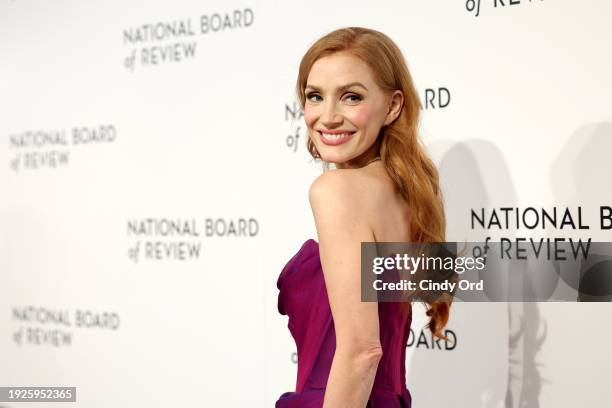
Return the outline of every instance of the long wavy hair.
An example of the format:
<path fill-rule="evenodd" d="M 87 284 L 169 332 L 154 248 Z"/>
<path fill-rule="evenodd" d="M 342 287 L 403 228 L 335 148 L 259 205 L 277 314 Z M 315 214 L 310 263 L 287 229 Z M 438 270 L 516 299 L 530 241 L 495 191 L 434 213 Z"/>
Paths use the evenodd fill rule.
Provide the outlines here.
<path fill-rule="evenodd" d="M 420 117 L 421 103 L 405 60 L 399 47 L 386 35 L 376 30 L 359 27 L 346 27 L 331 32 L 319 39 L 310 47 L 301 60 L 296 87 L 297 94 L 303 112 L 306 100 L 305 91 L 308 76 L 313 65 L 318 59 L 337 52 L 347 52 L 364 61 L 372 71 L 376 82 L 383 90 L 391 93 L 396 90 L 402 90 L 404 97 L 404 103 L 398 117 L 391 123 L 382 128 L 377 140 L 381 160 L 397 189 L 407 202 L 411 211 L 411 242 L 445 242 L 446 224 L 437 168 L 426 153 L 419 138 L 418 129 Z M 452 299 L 425 301 L 429 318 L 428 327 L 436 337 L 446 339 L 442 332 L 448 321 Z M 307 143 L 308 151 L 314 159 L 322 159 L 309 137 Z"/>

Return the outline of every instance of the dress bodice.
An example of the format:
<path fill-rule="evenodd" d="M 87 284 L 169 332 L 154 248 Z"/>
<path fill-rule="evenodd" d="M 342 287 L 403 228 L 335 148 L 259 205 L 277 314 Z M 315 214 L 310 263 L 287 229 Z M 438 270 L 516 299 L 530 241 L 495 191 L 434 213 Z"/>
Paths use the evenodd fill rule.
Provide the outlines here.
<path fill-rule="evenodd" d="M 278 312 L 289 317 L 288 326 L 297 346 L 298 368 L 295 391 L 282 394 L 276 404 L 276 408 L 321 407 L 336 345 L 335 332 L 320 259 L 318 243 L 313 239 L 308 239 L 282 269 L 277 281 L 278 294 Z M 405 362 L 407 344 L 412 316 L 412 309 L 410 303 L 398 302 L 378 302 L 380 337 L 383 354 L 379 363 L 371 395 L 367 406 L 372 408 L 411 407 L 411 397 L 406 385 Z"/>

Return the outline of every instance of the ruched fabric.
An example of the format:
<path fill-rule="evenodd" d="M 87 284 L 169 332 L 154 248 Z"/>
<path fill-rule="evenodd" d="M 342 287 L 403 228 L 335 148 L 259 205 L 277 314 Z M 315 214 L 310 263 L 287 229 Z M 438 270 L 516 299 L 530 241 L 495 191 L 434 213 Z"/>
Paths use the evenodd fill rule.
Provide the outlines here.
<path fill-rule="evenodd" d="M 288 327 L 295 341 L 297 348 L 298 365 L 295 391 L 284 392 L 276 402 L 275 408 L 321 408 L 336 346 L 334 326 L 328 299 L 320 260 L 318 243 L 313 239 L 308 239 L 282 269 L 277 281 L 278 295 L 278 312 L 289 317 Z M 367 408 L 411 408 L 411 396 L 406 386 L 406 374 L 405 369 L 406 349 L 412 316 L 412 309 L 410 303 L 394 302 L 378 302 L 378 309 L 381 343 L 383 354 L 378 366 L 372 391 L 368 401 Z M 356 271 L 356 279 L 360 279 L 359 271 Z"/>

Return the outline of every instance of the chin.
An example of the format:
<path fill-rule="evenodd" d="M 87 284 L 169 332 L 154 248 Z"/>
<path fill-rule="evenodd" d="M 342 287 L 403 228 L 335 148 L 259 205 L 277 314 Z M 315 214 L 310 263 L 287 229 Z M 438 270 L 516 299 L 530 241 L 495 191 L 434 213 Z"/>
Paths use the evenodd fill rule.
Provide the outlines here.
<path fill-rule="evenodd" d="M 341 157 L 337 157 L 339 156 L 334 154 L 328 154 L 325 153 L 321 154 L 321 157 L 324 161 L 336 164 L 340 164 L 345 162 L 347 161 L 346 157 L 343 157 L 344 155 Z"/>

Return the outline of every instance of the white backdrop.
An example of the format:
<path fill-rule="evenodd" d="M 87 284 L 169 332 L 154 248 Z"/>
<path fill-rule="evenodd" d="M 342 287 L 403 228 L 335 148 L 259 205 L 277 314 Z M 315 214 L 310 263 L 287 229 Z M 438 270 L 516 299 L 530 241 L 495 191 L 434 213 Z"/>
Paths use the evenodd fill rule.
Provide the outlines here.
<path fill-rule="evenodd" d="M 612 230 L 599 228 L 599 207 L 612 205 L 610 152 L 612 148 L 612 55 L 610 51 L 612 3 L 602 0 L 577 1 L 559 0 L 392 1 L 384 4 L 361 1 L 155 1 L 0 1 L 0 187 L 0 386 L 77 386 L 77 407 L 143 406 L 272 407 L 280 394 L 295 388 L 295 345 L 277 308 L 277 274 L 305 240 L 317 236 L 307 198 L 308 185 L 322 170 L 306 153 L 305 126 L 293 94 L 299 60 L 310 44 L 326 32 L 345 26 L 366 26 L 388 34 L 402 48 L 423 102 L 422 138 L 440 167 L 449 221 L 448 240 L 512 237 L 579 237 L 611 242 Z M 407 359 L 407 381 L 415 407 L 605 407 L 612 399 L 609 377 L 612 309 L 609 304 L 563 303 L 455 304 L 448 328 L 457 341 L 456 347 L 432 345 L 422 309 L 417 307 Z M 531 207 L 582 210 L 589 230 L 472 228 L 470 210 Z M 0 407 L 40 406 L 26 403 L 0 403 Z"/>

